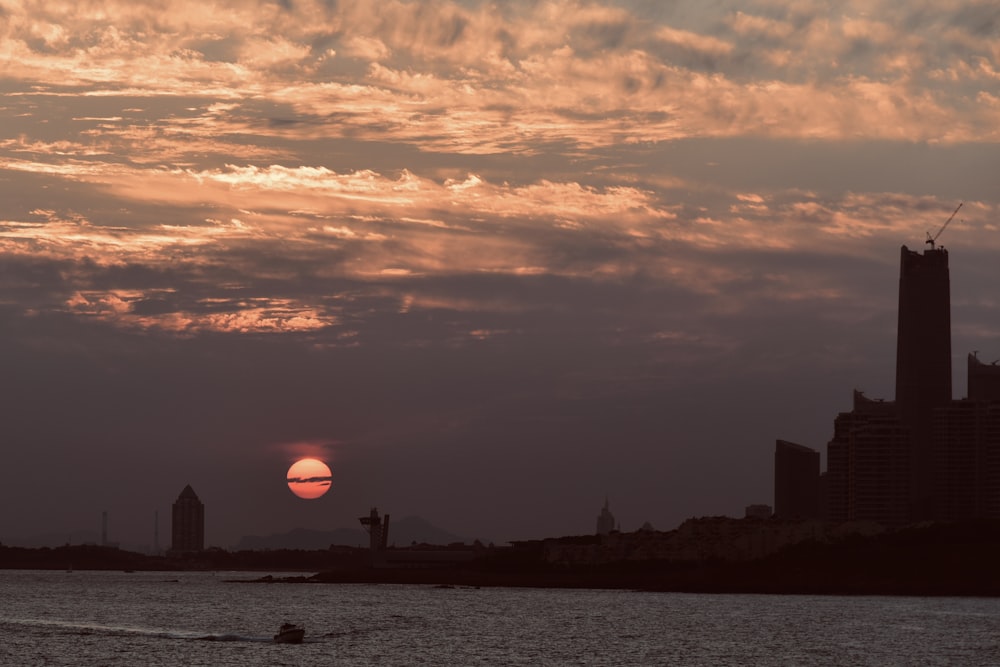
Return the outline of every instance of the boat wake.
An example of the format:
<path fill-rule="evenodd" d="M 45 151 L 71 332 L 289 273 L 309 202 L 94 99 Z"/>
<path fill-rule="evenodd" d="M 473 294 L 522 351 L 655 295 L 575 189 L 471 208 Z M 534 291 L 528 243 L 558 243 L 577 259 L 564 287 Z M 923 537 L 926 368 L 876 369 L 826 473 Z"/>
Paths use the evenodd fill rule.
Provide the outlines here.
<path fill-rule="evenodd" d="M 271 637 L 252 637 L 234 634 L 210 634 L 191 638 L 199 641 L 239 642 L 254 642 L 269 643 L 273 641 Z M 189 637 L 178 637 L 181 638 L 187 638 Z"/>
<path fill-rule="evenodd" d="M 196 631 L 116 625 L 67 621 L 51 619 L 20 619 L 0 618 L 0 627 L 7 624 L 21 626 L 33 626 L 37 628 L 48 628 L 69 634 L 123 636 L 144 636 L 156 638 L 197 641 L 242 642 L 273 642 L 272 636 L 250 636 L 232 633 L 208 633 Z"/>

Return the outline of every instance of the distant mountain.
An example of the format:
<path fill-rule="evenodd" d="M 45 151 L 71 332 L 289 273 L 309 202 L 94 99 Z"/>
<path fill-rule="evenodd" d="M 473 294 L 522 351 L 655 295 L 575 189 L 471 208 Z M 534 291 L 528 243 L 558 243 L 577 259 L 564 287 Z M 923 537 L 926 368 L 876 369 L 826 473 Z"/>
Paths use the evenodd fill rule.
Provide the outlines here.
<path fill-rule="evenodd" d="M 392 520 L 389 527 L 388 544 L 398 546 L 409 546 L 412 542 L 436 545 L 445 545 L 458 542 L 463 543 L 471 543 L 476 538 L 471 538 L 459 536 L 437 527 L 419 517 L 412 516 L 397 520 Z"/>
<path fill-rule="evenodd" d="M 358 546 L 367 547 L 369 543 L 369 536 L 364 530 L 343 528 L 327 531 L 323 531 L 297 528 L 287 532 L 263 536 L 243 536 L 234 549 L 239 550 L 298 549 L 306 550 L 325 549 L 332 545 L 343 546 Z M 436 545 L 445 545 L 457 542 L 470 543 L 474 540 L 459 536 L 434 526 L 420 517 L 408 517 L 398 520 L 392 519 L 389 524 L 388 545 L 407 546 L 415 542 Z"/>
<path fill-rule="evenodd" d="M 367 546 L 369 538 L 363 530 L 347 529 L 343 528 L 330 531 L 321 531 L 300 528 L 296 528 L 288 532 L 263 536 L 243 536 L 236 545 L 235 550 L 253 550 L 294 549 L 309 550 L 326 549 L 332 545 L 345 546 Z"/>

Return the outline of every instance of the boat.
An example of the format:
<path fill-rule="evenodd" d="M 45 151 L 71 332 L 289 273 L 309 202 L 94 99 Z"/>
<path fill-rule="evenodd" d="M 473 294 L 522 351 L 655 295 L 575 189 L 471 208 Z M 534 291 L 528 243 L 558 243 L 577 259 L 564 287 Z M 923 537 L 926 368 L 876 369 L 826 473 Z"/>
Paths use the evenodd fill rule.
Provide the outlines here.
<path fill-rule="evenodd" d="M 285 623 L 281 625 L 278 633 L 274 637 L 274 643 L 288 643 L 297 644 L 302 642 L 305 630 L 302 626 L 289 623 Z"/>

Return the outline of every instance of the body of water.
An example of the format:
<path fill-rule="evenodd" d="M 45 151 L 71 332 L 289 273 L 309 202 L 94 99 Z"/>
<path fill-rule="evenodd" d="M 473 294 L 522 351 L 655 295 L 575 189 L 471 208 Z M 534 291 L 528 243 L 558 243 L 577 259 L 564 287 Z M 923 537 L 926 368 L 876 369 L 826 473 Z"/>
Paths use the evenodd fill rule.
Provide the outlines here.
<path fill-rule="evenodd" d="M 438 588 L 427 586 L 304 584 L 235 584 L 226 580 L 258 578 L 262 573 L 197 573 L 0 571 L 0 665 L 369 665 L 1000 665 L 1000 599 L 707 595 L 590 590 Z M 283 620 L 306 626 L 306 641 L 300 645 L 276 645 L 270 640 Z"/>

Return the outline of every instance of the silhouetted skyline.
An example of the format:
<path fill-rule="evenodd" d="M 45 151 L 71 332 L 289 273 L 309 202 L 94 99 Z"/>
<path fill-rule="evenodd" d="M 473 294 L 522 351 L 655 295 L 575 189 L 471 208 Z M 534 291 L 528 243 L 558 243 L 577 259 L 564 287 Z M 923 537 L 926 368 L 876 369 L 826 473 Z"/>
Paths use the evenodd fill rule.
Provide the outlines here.
<path fill-rule="evenodd" d="M 967 355 L 968 392 L 960 401 L 952 398 L 951 302 L 948 251 L 933 244 L 936 238 L 928 234 L 929 248 L 921 253 L 902 246 L 900 257 L 895 399 L 870 398 L 855 389 L 853 409 L 835 417 L 833 436 L 827 445 L 828 467 L 821 475 L 819 451 L 778 439 L 775 450 L 775 514 L 781 518 L 822 518 L 836 523 L 864 521 L 894 527 L 925 521 L 968 521 L 1000 518 L 1000 367 L 983 365 L 972 352 Z"/>
<path fill-rule="evenodd" d="M 232 546 L 244 535 L 355 526 L 358 514 L 375 505 L 426 518 L 456 534 L 502 540 L 591 533 L 602 498 L 610 497 L 621 529 L 672 528 L 691 516 L 742 516 L 745 506 L 772 499 L 774 437 L 823 448 L 833 415 L 851 409 L 853 386 L 872 396 L 892 396 L 899 246 L 917 247 L 965 202 L 938 241 L 962 261 L 951 269 L 952 348 L 1000 359 L 1000 306 L 997 302 L 1000 109 L 996 91 L 999 9 L 979 2 L 842 5 L 813 0 L 784 4 L 760 0 L 676 4 L 635 0 L 324 2 L 33 3 L 5 0 L 0 21 L 6 56 L 0 77 L 0 439 L 0 504 L 0 541 L 100 530 L 101 511 L 109 511 L 109 540 L 150 546 L 154 512 L 165 519 L 172 499 L 187 481 L 210 510 L 205 545 Z M 313 501 L 293 497 L 285 479 L 290 463 L 308 455 L 331 465 L 331 491 Z M 966 365 L 953 361 L 955 387 L 966 387 Z"/>

